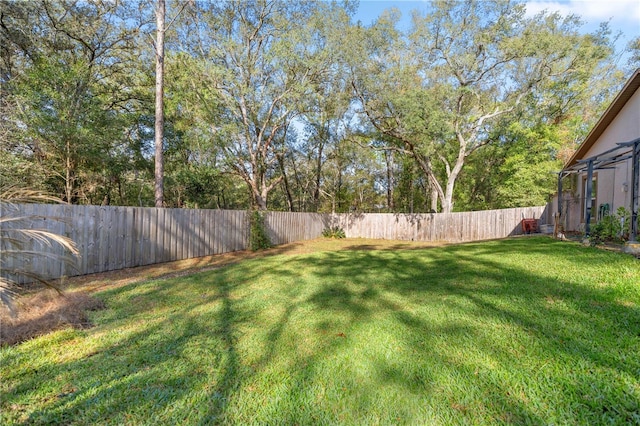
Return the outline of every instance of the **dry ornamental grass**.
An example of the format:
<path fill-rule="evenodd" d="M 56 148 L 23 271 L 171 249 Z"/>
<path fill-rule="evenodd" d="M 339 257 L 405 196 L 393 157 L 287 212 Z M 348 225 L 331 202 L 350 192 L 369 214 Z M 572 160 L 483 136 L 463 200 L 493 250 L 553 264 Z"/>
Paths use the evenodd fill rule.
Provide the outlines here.
<path fill-rule="evenodd" d="M 100 309 L 104 308 L 104 302 L 84 292 L 77 292 L 60 294 L 53 290 L 44 290 L 32 295 L 23 297 L 19 300 L 16 315 L 12 316 L 7 308 L 0 309 L 0 345 L 12 345 L 66 327 L 81 328 L 87 328 L 91 326 L 86 313 L 87 311 Z"/>

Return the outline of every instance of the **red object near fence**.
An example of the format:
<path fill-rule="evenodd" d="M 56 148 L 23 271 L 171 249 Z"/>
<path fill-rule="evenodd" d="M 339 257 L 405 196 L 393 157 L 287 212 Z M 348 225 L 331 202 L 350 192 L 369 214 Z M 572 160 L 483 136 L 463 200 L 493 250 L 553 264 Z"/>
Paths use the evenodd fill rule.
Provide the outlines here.
<path fill-rule="evenodd" d="M 523 233 L 528 234 L 537 232 L 537 220 L 535 219 L 522 219 L 521 224 Z"/>

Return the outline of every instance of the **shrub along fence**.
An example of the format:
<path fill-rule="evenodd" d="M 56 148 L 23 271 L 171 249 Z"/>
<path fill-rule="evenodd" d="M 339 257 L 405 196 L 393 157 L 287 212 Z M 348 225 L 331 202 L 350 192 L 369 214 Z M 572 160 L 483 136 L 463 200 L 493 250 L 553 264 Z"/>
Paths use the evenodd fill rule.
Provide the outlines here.
<path fill-rule="evenodd" d="M 30 226 L 34 229 L 47 229 L 75 240 L 81 255 L 74 268 L 46 257 L 25 257 L 3 265 L 4 273 L 15 267 L 24 267 L 52 279 L 64 276 L 82 275 L 248 249 L 249 240 L 248 213 L 244 211 L 177 209 L 126 207 L 36 204 L 18 205 L 18 215 L 35 217 Z M 444 214 L 334 214 L 271 212 L 265 213 L 265 228 L 271 241 L 275 245 L 320 237 L 324 229 L 330 226 L 338 226 L 344 229 L 347 237 L 429 241 L 459 242 L 501 238 L 522 233 L 520 223 L 522 218 L 535 218 L 547 223 L 545 206 L 499 210 Z M 60 247 L 51 247 L 44 250 L 63 252 Z M 44 249 L 34 241 L 32 249 Z"/>

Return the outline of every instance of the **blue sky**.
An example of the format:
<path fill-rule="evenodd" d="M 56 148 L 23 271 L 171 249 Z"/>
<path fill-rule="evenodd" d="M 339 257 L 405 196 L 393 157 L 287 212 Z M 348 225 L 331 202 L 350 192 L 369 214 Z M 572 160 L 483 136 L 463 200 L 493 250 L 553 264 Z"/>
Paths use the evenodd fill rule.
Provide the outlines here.
<path fill-rule="evenodd" d="M 527 1 L 527 14 L 534 15 L 541 10 L 558 11 L 564 15 L 572 13 L 580 15 L 585 23 L 584 30 L 590 32 L 596 30 L 601 22 L 609 21 L 614 34 L 618 32 L 623 33 L 617 45 L 619 49 L 624 48 L 631 39 L 640 36 L 640 0 L 549 0 L 541 1 Z M 423 12 L 428 9 L 429 1 L 403 0 L 390 1 L 374 0 L 360 0 L 360 6 L 354 20 L 359 20 L 366 25 L 370 24 L 383 11 L 392 7 L 398 8 L 402 13 L 401 27 L 406 28 L 410 27 L 411 11 L 417 9 Z"/>

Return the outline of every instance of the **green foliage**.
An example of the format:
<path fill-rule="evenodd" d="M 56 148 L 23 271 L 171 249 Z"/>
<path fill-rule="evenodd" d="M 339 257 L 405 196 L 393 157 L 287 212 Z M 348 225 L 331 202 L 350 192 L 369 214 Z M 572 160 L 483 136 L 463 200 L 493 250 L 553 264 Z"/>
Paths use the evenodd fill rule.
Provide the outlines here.
<path fill-rule="evenodd" d="M 249 212 L 250 226 L 250 235 L 249 246 L 252 251 L 264 250 L 272 247 L 272 244 L 267 233 L 265 222 L 264 212 L 254 210 Z"/>
<path fill-rule="evenodd" d="M 620 243 L 628 240 L 629 236 L 631 221 L 631 216 L 629 211 L 623 207 L 619 207 L 615 213 L 607 213 L 590 229 L 589 240 L 592 245 L 597 245 L 606 242 L 611 242 Z"/>
<path fill-rule="evenodd" d="M 138 201 L 138 186 L 127 175 L 131 172 L 137 175 L 136 160 L 142 157 L 138 121 L 144 111 L 145 95 L 144 83 L 140 80 L 141 56 L 133 40 L 139 32 L 133 28 L 135 11 L 119 2 L 59 2 L 43 1 L 34 7 L 28 2 L 1 2 L 2 23 L 0 27 L 2 96 L 0 116 L 0 149 L 7 151 L 3 158 L 10 156 L 29 163 L 39 173 L 38 186 L 68 202 L 97 204 L 115 202 L 121 204 Z M 20 182 L 19 174 L 13 182 Z"/>
<path fill-rule="evenodd" d="M 629 52 L 630 56 L 628 60 L 629 68 L 633 71 L 640 68 L 640 36 L 633 38 L 628 44 L 627 47 L 627 52 Z"/>
<path fill-rule="evenodd" d="M 369 123 L 376 131 L 386 136 L 389 149 L 399 150 L 418 165 L 429 192 L 436 191 L 443 212 L 453 209 L 458 178 L 469 162 L 486 147 L 505 143 L 498 130 L 507 128 L 509 123 L 526 123 L 527 127 L 543 123 L 559 122 L 578 108 L 583 109 L 584 92 L 605 68 L 600 68 L 612 56 L 611 44 L 604 29 L 596 34 L 584 35 L 579 30 L 581 23 L 574 17 L 564 19 L 557 14 L 544 13 L 533 18 L 526 17 L 522 5 L 503 1 L 466 1 L 435 2 L 427 14 L 414 13 L 412 29 L 405 38 L 398 35 L 392 21 L 381 19 L 360 40 L 360 45 L 376 42 L 371 49 L 376 55 L 353 55 L 354 86 Z M 504 165 L 511 181 L 503 190 L 508 204 L 518 205 L 541 202 L 552 189 L 547 171 L 552 165 L 546 163 L 541 171 L 536 169 L 546 159 L 559 164 L 552 151 L 531 162 L 526 151 L 514 153 Z M 462 197 L 477 198 L 475 193 L 462 193 Z M 518 188 L 529 187 L 529 193 Z M 611 67 L 603 74 L 610 75 Z"/>
<path fill-rule="evenodd" d="M 68 66 L 61 66 L 58 58 L 47 58 L 39 61 L 27 74 L 17 87 L 19 102 L 23 108 L 19 118 L 27 127 L 24 137 L 34 142 L 45 155 L 39 161 L 39 166 L 47 171 L 47 184 L 52 192 L 62 194 L 66 202 L 76 201 L 83 196 L 90 196 L 88 188 L 92 185 L 87 181 L 87 175 L 98 176 L 110 159 L 109 150 L 113 141 L 117 139 L 116 133 L 122 132 L 122 125 L 118 123 L 120 116 L 115 115 L 104 108 L 104 99 L 97 95 L 91 85 L 87 62 L 80 60 Z"/>
<path fill-rule="evenodd" d="M 511 208 L 546 204 L 557 187 L 557 172 L 563 165 L 557 154 L 563 142 L 557 128 L 541 123 L 530 127 L 522 124 L 506 122 L 496 128 L 495 138 L 499 139 L 501 143 L 485 147 L 470 158 L 464 171 L 461 175 L 460 188 L 456 193 L 462 210 Z"/>
<path fill-rule="evenodd" d="M 0 147 L 0 188 L 6 188 L 11 186 L 20 184 L 39 189 L 44 189 L 43 184 L 46 178 L 42 168 L 38 168 L 34 167 L 32 159 L 5 146 L 4 149 Z"/>
<path fill-rule="evenodd" d="M 346 238 L 346 235 L 344 229 L 338 226 L 330 226 L 332 227 L 325 228 L 322 232 L 323 237 L 328 238 L 341 239 Z"/>
<path fill-rule="evenodd" d="M 552 174 L 591 127 L 622 81 L 607 26 L 585 35 L 579 17 L 547 13 L 528 18 L 523 4 L 506 1 L 442 1 L 414 14 L 412 29 L 402 32 L 398 10 L 387 10 L 371 25 L 352 22 L 357 2 L 274 1 L 168 2 L 167 16 L 172 23 L 166 34 L 165 143 L 166 206 L 245 208 L 249 205 L 303 211 L 430 211 L 434 194 L 439 208 L 460 210 L 542 204 L 555 187 Z M 72 203 L 153 205 L 153 47 L 144 41 L 154 31 L 153 8 L 144 1 L 0 1 L 0 184 L 26 183 L 56 194 Z M 637 61 L 638 38 L 630 42 L 631 61 Z"/>
<path fill-rule="evenodd" d="M 283 174 L 277 172 L 278 162 L 289 150 L 286 139 L 287 130 L 294 116 L 307 108 L 305 102 L 324 81 L 320 79 L 332 64 L 321 40 L 325 38 L 322 28 L 328 17 L 321 14 L 333 10 L 339 13 L 341 8 L 318 2 L 294 2 L 278 0 L 271 2 L 201 2 L 198 9 L 199 25 L 206 36 L 207 48 L 194 50 L 195 61 L 186 61 L 195 74 L 188 76 L 190 90 L 199 97 L 195 105 L 194 124 L 204 132 L 211 132 L 211 123 L 216 123 L 213 136 L 219 149 L 219 156 L 233 173 L 243 179 L 255 204 L 262 210 L 266 210 L 268 194 L 283 181 Z M 192 89 L 194 78 L 209 90 Z"/>

